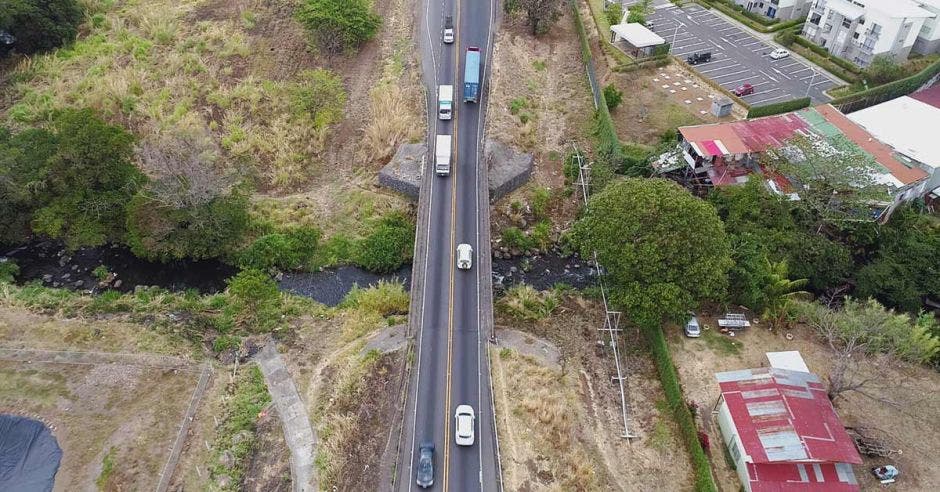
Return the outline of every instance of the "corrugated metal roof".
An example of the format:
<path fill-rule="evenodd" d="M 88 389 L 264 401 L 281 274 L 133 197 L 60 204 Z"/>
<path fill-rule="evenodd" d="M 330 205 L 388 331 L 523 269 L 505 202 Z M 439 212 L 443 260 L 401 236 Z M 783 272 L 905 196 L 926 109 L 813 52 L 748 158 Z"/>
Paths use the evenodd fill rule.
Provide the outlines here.
<path fill-rule="evenodd" d="M 718 373 L 715 375 L 746 454 L 750 456 L 753 463 L 806 462 L 834 462 L 862 463 L 853 442 L 846 432 L 827 397 L 826 392 L 818 376 L 812 373 L 775 368 L 759 368 Z"/>

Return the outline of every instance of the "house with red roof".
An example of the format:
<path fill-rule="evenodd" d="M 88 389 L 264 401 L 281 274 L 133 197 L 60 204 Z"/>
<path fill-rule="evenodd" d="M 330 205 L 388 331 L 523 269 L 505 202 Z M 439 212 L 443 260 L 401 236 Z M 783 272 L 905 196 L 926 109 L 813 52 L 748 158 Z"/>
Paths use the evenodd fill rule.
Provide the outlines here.
<path fill-rule="evenodd" d="M 940 174 L 921 166 L 913 165 L 894 148 L 877 139 L 862 126 L 848 118 L 832 106 L 827 104 L 778 115 L 732 122 L 679 127 L 678 157 L 660 159 L 653 167 L 662 174 L 679 172 L 685 182 L 705 186 L 728 186 L 744 183 L 753 175 L 761 176 L 771 190 L 795 200 L 799 199 L 798 188 L 790 179 L 761 164 L 761 156 L 768 151 L 785 148 L 792 139 L 800 136 L 822 140 L 840 137 L 871 158 L 878 166 L 872 177 L 875 182 L 884 186 L 887 192 L 883 201 L 875 205 L 873 216 L 882 221 L 887 220 L 898 205 L 929 193 L 940 184 Z"/>
<path fill-rule="evenodd" d="M 860 490 L 852 466 L 863 462 L 827 396 L 826 390 L 818 376 L 805 370 L 805 365 L 797 352 L 768 353 L 771 367 L 715 373 L 721 393 L 714 410 L 723 440 L 734 463 L 744 489 L 749 492 L 779 492 L 792 491 L 847 492 Z M 781 358 L 790 362 L 780 364 Z"/>

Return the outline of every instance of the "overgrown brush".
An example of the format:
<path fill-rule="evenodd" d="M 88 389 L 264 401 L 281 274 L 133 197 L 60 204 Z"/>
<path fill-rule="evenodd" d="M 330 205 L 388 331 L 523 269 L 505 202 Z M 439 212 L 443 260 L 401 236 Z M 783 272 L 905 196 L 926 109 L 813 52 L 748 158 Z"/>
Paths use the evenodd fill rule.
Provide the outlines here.
<path fill-rule="evenodd" d="M 531 286 L 526 284 L 517 284 L 507 290 L 506 294 L 498 301 L 498 307 L 506 313 L 517 319 L 534 321 L 546 318 L 552 314 L 560 305 L 560 297 L 556 292 L 552 291 L 539 292 Z"/>

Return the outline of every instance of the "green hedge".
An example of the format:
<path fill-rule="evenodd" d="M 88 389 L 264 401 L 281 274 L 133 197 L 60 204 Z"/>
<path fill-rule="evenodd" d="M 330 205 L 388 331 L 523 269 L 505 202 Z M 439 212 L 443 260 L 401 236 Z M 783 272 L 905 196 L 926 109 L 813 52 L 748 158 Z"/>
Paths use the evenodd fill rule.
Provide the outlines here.
<path fill-rule="evenodd" d="M 789 112 L 808 107 L 812 103 L 809 97 L 802 98 L 759 106 L 751 107 L 746 118 L 754 118 L 780 114 Z"/>
<path fill-rule="evenodd" d="M 877 104 L 884 101 L 912 93 L 918 89 L 935 76 L 940 74 L 940 59 L 915 75 L 843 97 L 835 99 L 830 103 L 839 106 L 842 111 L 854 111 Z"/>
<path fill-rule="evenodd" d="M 681 435 L 691 456 L 694 470 L 695 483 L 695 490 L 701 492 L 717 492 L 717 488 L 712 475 L 710 463 L 698 439 L 698 428 L 683 396 L 681 386 L 662 331 L 659 327 L 646 327 L 645 331 L 648 339 L 670 410 L 679 427 Z"/>
<path fill-rule="evenodd" d="M 610 114 L 602 90 L 598 95 L 600 102 L 596 111 L 594 128 L 595 138 L 595 160 L 591 174 L 592 193 L 600 191 L 613 177 L 615 169 L 622 167 L 624 158 L 618 135 Z M 583 21 L 580 15 L 576 2 L 572 2 L 572 8 L 577 29 L 581 43 L 583 62 L 589 66 L 593 66 L 593 59 Z"/>
<path fill-rule="evenodd" d="M 860 68 L 845 60 L 832 55 L 825 49 L 809 41 L 796 33 L 794 42 L 797 46 L 789 47 L 808 60 L 829 72 L 846 81 L 851 83 L 860 80 Z M 783 30 L 774 37 L 778 42 L 783 33 Z"/>

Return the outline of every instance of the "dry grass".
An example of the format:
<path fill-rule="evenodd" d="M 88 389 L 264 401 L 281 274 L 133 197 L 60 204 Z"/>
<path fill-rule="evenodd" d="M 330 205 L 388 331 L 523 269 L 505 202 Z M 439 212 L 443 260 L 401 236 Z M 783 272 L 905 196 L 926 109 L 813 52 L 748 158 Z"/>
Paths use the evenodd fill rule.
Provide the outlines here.
<path fill-rule="evenodd" d="M 5 93 L 0 107 L 8 124 L 35 124 L 46 120 L 53 109 L 63 107 L 90 107 L 139 134 L 181 125 L 207 126 L 225 150 L 229 168 L 258 176 L 265 185 L 280 188 L 295 186 L 317 173 L 317 162 L 324 145 L 325 133 L 291 108 L 291 91 L 303 86 L 302 68 L 310 68 L 309 64 L 296 65 L 294 74 L 273 74 L 253 69 L 253 60 L 270 56 L 261 49 L 276 43 L 279 50 L 289 48 L 287 39 L 304 37 L 298 26 L 286 21 L 274 33 L 252 28 L 259 23 L 271 24 L 290 10 L 258 0 L 239 0 L 233 3 L 198 0 L 158 0 L 151 2 L 96 2 L 85 28 L 87 32 L 69 48 L 21 62 L 12 75 L 13 84 Z"/>

